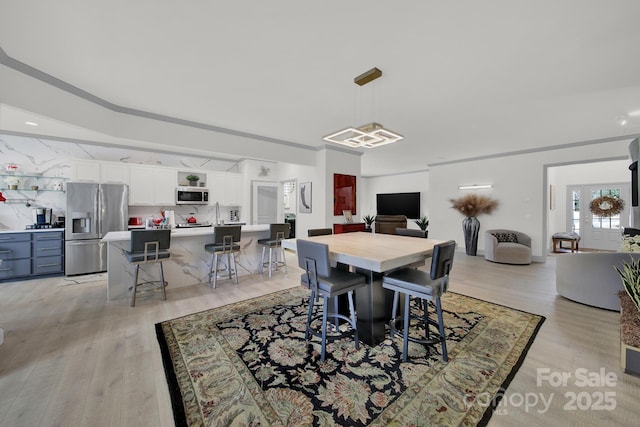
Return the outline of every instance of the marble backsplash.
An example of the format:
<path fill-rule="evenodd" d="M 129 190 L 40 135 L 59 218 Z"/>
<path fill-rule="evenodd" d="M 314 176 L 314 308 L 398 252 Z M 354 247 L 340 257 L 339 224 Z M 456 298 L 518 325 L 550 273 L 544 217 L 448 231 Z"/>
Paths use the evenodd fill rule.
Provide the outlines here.
<path fill-rule="evenodd" d="M 36 207 L 52 208 L 54 217 L 64 216 L 66 197 L 64 191 L 54 191 L 55 185 L 70 176 L 70 161 L 74 159 L 86 159 L 110 161 L 117 161 L 125 163 L 158 165 L 216 171 L 229 171 L 238 166 L 235 162 L 223 160 L 174 155 L 170 154 L 61 141 L 55 141 L 0 134 L 0 174 L 7 175 L 6 168 L 9 163 L 18 165 L 17 175 L 36 174 L 52 178 L 41 178 L 36 181 L 41 190 L 8 190 L 4 178 L 0 179 L 0 190 L 8 202 L 0 203 L 0 230 L 20 230 L 33 223 L 31 210 Z M 215 222 L 215 206 L 205 206 L 179 207 L 174 206 L 132 207 L 129 216 L 160 216 L 160 211 L 166 209 L 175 210 L 176 220 L 180 222 L 192 213 L 201 222 Z M 220 218 L 229 221 L 231 207 L 220 207 Z M 36 184 L 34 177 L 29 179 L 29 186 Z"/>

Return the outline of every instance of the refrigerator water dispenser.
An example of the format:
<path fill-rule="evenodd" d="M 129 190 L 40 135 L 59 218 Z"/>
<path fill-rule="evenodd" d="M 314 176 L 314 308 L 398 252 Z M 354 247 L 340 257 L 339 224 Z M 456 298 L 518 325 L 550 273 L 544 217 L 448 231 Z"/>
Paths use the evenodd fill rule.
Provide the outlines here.
<path fill-rule="evenodd" d="M 81 214 L 74 213 L 72 221 L 72 233 L 91 233 L 91 222 L 90 218 L 89 213 L 85 213 Z"/>

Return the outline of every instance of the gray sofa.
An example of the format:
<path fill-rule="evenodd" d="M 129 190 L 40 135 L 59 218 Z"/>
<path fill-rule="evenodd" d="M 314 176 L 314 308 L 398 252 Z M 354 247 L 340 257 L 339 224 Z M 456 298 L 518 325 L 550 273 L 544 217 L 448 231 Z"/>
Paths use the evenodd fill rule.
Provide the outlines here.
<path fill-rule="evenodd" d="M 531 263 L 531 238 L 527 235 L 521 232 L 505 229 L 494 229 L 485 231 L 485 240 L 484 238 L 485 248 L 484 255 L 486 260 L 499 263 L 525 265 Z"/>
<path fill-rule="evenodd" d="M 616 252 L 588 252 L 582 253 L 563 254 L 556 256 L 556 287 L 558 294 L 577 302 L 604 309 L 619 311 L 621 307 L 617 293 L 624 290 L 621 279 L 614 266 L 621 268 L 623 261 L 629 262 L 633 259 L 640 258 L 640 253 Z"/>

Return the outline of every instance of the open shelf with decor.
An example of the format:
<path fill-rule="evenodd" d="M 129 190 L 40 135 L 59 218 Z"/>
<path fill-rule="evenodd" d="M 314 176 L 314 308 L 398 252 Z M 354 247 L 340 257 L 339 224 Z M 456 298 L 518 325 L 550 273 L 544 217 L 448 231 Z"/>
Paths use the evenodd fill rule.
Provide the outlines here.
<path fill-rule="evenodd" d="M 48 176 L 35 173 L 29 174 L 24 174 L 6 173 L 4 174 L 0 174 L 0 181 L 3 183 L 0 189 L 3 191 L 55 191 L 59 192 L 64 191 L 63 183 L 68 180 L 68 178 L 53 176 Z"/>

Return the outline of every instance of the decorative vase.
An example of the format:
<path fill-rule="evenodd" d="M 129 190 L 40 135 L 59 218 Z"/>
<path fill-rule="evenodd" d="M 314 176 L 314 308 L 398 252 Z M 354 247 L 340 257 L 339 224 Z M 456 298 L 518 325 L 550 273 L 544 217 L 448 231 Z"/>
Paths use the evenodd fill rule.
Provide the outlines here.
<path fill-rule="evenodd" d="M 189 181 L 189 186 L 197 187 L 196 186 L 198 185 L 198 181 L 196 180 L 194 181 Z"/>
<path fill-rule="evenodd" d="M 472 256 L 476 256 L 477 252 L 478 233 L 480 228 L 480 224 L 479 220 L 475 217 L 466 217 L 462 222 L 465 244 L 466 254 Z"/>
<path fill-rule="evenodd" d="M 371 225 L 366 225 L 365 223 L 365 230 L 363 231 L 367 232 L 371 232 L 372 230 Z"/>
<path fill-rule="evenodd" d="M 18 185 L 9 185 L 9 189 L 13 190 L 17 190 L 18 189 Z"/>

